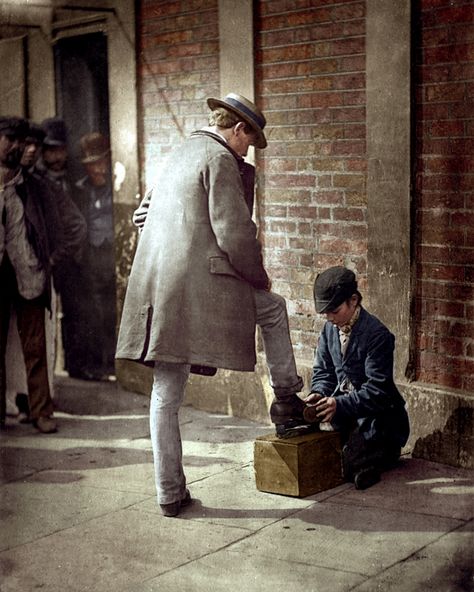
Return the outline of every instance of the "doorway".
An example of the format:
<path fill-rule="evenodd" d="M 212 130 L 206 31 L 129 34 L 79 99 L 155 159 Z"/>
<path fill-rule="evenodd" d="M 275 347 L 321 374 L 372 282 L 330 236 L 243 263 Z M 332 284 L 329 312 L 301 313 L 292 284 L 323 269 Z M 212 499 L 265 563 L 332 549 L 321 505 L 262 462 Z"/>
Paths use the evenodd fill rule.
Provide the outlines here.
<path fill-rule="evenodd" d="M 70 264 L 67 280 L 60 291 L 61 307 L 61 329 L 64 369 L 74 378 L 93 380 L 109 379 L 115 375 L 114 364 L 116 317 L 114 235 L 111 166 L 110 151 L 103 159 L 107 165 L 107 179 L 104 185 L 97 185 L 91 170 L 92 164 L 97 162 L 98 155 L 96 150 L 96 160 L 84 164 L 84 148 L 81 144 L 81 139 L 93 133 L 99 133 L 108 144 L 110 135 L 109 120 L 107 37 L 102 31 L 59 38 L 54 45 L 55 88 L 57 113 L 64 121 L 67 129 L 68 177 L 72 197 L 86 220 L 88 230 L 86 243 L 80 260 Z"/>
<path fill-rule="evenodd" d="M 58 39 L 54 45 L 55 85 L 57 112 L 65 121 L 68 129 L 68 167 L 71 180 L 75 182 L 85 174 L 80 162 L 79 140 L 83 135 L 92 131 L 98 131 L 109 138 L 109 98 L 108 83 L 107 38 L 103 32 L 97 32 Z"/>

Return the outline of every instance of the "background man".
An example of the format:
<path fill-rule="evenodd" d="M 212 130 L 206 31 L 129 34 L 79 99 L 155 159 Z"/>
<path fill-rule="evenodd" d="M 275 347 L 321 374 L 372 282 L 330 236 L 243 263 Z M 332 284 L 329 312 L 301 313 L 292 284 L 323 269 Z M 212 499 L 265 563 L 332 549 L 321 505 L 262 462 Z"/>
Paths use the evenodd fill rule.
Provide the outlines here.
<path fill-rule="evenodd" d="M 394 337 L 381 321 L 366 311 L 361 305 L 362 297 L 358 289 L 355 273 L 346 268 L 337 266 L 328 269 L 317 276 L 314 288 L 316 313 L 325 314 L 327 319 L 318 342 L 311 385 L 311 393 L 304 401 L 309 405 L 303 414 L 308 421 L 321 422 L 321 429 L 334 429 L 341 432 L 344 443 L 343 452 L 343 466 L 345 479 L 355 482 L 356 489 L 365 489 L 380 480 L 380 472 L 390 467 L 397 461 L 409 435 L 409 423 L 403 399 L 395 385 L 393 378 Z"/>
<path fill-rule="evenodd" d="M 61 219 L 60 223 L 64 230 L 64 239 L 67 244 L 67 257 L 62 257 L 62 266 L 56 266 L 54 272 L 55 286 L 61 297 L 61 329 L 65 368 L 71 377 L 83 378 L 82 372 L 85 364 L 85 342 L 80 322 L 83 303 L 80 279 L 80 264 L 83 258 L 86 235 L 86 222 L 73 200 L 72 190 L 68 175 L 67 164 L 68 157 L 67 138 L 67 129 L 64 121 L 58 117 L 52 117 L 44 120 L 41 125 L 44 136 L 40 154 L 37 160 L 32 174 L 46 185 L 51 198 L 55 203 Z"/>
<path fill-rule="evenodd" d="M 270 292 L 271 283 L 263 266 L 260 244 L 256 238 L 256 228 L 251 219 L 251 204 L 253 200 L 253 183 L 248 183 L 248 166 L 243 159 L 251 145 L 264 149 L 267 144 L 263 131 L 266 121 L 255 105 L 240 95 L 231 93 L 222 100 L 212 98 L 207 101 L 211 111 L 210 126 L 195 132 L 169 157 L 151 197 L 147 196 L 136 219 L 145 219 L 129 281 L 119 335 L 117 357 L 130 359 L 154 366 L 154 379 L 151 402 L 150 419 L 158 499 L 164 516 L 175 516 L 190 499 L 183 470 L 178 415 L 191 365 L 197 365 L 253 372 L 255 364 L 255 323 L 261 326 L 267 361 L 275 397 L 270 414 L 280 435 L 287 436 L 309 429 L 302 416 L 304 404 L 297 395 L 303 384 L 297 373 L 289 333 L 285 299 Z"/>
<path fill-rule="evenodd" d="M 77 308 L 80 312 L 80 332 L 82 336 L 83 362 L 79 377 L 100 380 L 115 374 L 114 363 L 116 344 L 116 298 L 113 206 L 109 141 L 99 131 L 85 134 L 79 141 L 86 175 L 75 184 L 74 198 L 86 221 L 87 227 L 87 238 L 79 273 L 80 283 L 77 294 L 81 301 Z"/>
<path fill-rule="evenodd" d="M 42 143 L 46 134 L 42 127 L 34 122 L 30 121 L 28 123 L 29 130 L 27 136 L 25 139 L 25 146 L 21 160 L 21 165 L 24 171 L 33 173 L 36 164 L 41 154 Z"/>
<path fill-rule="evenodd" d="M 45 330 L 45 308 L 50 308 L 51 296 L 51 267 L 56 247 L 61 248 L 60 228 L 54 225 L 58 218 L 48 215 L 48 198 L 42 186 L 30 175 L 24 175 L 20 166 L 28 125 L 25 120 L 15 117 L 0 117 L 0 210 L 1 214 L 0 237 L 0 354 L 0 398 L 2 405 L 0 420 L 4 421 L 6 381 L 5 356 L 11 307 L 15 309 L 19 333 L 26 365 L 31 421 L 40 432 L 48 433 L 56 431 L 57 427 L 53 414 L 53 408 L 48 379 Z"/>
<path fill-rule="evenodd" d="M 52 117 L 45 120 L 40 124 L 45 134 L 42 146 L 41 154 L 36 164 L 36 171 L 41 177 L 46 177 L 55 184 L 61 187 L 64 193 L 71 195 L 71 188 L 67 172 L 68 149 L 67 148 L 67 130 L 65 122 L 60 117 Z"/>

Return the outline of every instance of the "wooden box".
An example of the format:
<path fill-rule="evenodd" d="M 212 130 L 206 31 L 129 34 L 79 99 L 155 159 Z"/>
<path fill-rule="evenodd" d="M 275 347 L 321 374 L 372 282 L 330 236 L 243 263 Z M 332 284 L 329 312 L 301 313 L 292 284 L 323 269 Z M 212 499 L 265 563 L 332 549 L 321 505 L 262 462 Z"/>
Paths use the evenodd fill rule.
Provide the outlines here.
<path fill-rule="evenodd" d="M 254 467 L 257 489 L 261 491 L 299 497 L 305 497 L 337 486 L 343 483 L 341 460 L 341 444 L 339 432 L 317 432 L 310 434 L 281 440 L 274 435 L 263 436 L 256 438 L 254 445 Z"/>

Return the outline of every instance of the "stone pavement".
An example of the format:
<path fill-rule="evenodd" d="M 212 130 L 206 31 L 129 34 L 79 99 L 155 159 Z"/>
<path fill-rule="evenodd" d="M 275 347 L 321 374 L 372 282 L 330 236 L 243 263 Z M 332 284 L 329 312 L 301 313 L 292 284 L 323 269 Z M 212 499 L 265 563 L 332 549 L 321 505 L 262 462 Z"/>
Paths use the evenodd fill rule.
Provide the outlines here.
<path fill-rule="evenodd" d="M 155 501 L 146 397 L 123 391 L 114 383 L 86 383 L 60 378 L 55 392 L 60 432 L 41 436 L 30 425 L 18 425 L 12 417 L 1 434 L 0 511 L 0 592 L 86 592 L 225 592 L 252 592 L 427 591 L 448 592 L 473 591 L 474 472 L 405 457 L 397 468 L 384 476 L 380 483 L 362 493 L 349 484 L 303 499 L 257 492 L 252 466 L 254 437 L 270 432 L 272 428 L 225 416 L 208 414 L 185 406 L 181 413 L 185 468 L 194 503 L 175 518 L 163 518 Z"/>

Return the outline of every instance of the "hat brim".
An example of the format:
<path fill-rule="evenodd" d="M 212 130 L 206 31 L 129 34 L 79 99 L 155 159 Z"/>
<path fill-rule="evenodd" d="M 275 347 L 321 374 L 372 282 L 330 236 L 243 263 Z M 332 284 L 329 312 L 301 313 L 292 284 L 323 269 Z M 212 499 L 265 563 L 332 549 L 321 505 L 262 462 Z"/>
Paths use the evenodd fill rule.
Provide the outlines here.
<path fill-rule="evenodd" d="M 266 148 L 267 144 L 266 138 L 262 130 L 246 113 L 232 105 L 223 100 L 214 98 L 207 98 L 207 104 L 210 109 L 213 110 L 219 107 L 223 107 L 235 113 L 243 120 L 252 127 L 256 134 L 257 140 L 255 143 L 255 147 L 262 149 Z"/>
<path fill-rule="evenodd" d="M 44 141 L 43 139 L 43 145 L 47 147 L 53 147 L 51 148 L 60 147 L 66 146 L 66 142 L 54 140 L 45 139 Z"/>
<path fill-rule="evenodd" d="M 333 298 L 329 301 L 325 300 L 315 300 L 315 307 L 317 314 L 324 314 L 330 312 L 334 310 L 343 303 L 346 299 L 345 297 L 341 298 L 339 294 L 337 298 Z"/>
<path fill-rule="evenodd" d="M 80 160 L 84 164 L 88 164 L 100 161 L 107 157 L 110 153 L 110 149 L 100 154 L 94 155 L 90 155 Z"/>

